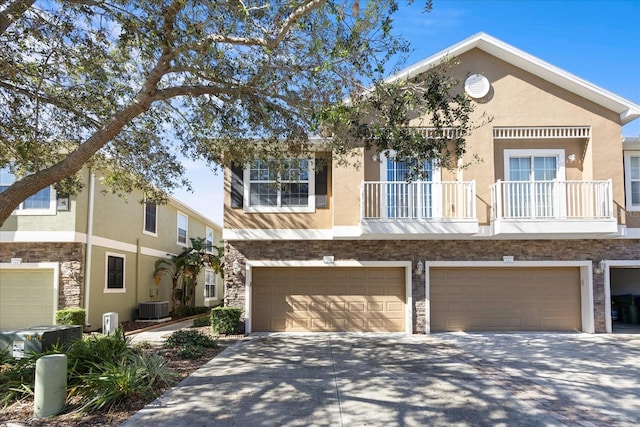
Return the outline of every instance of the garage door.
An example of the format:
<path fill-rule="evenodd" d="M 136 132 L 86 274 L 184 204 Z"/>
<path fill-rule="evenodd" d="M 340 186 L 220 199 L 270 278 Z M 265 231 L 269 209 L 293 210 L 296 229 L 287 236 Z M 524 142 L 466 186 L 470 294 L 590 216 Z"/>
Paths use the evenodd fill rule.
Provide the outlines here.
<path fill-rule="evenodd" d="M 430 279 L 431 331 L 442 331 L 566 331 L 581 330 L 580 293 L 580 274 L 578 268 L 430 268 Z"/>
<path fill-rule="evenodd" d="M 366 331 L 405 332 L 405 289 L 404 268 L 339 268 L 335 267 L 317 268 L 260 268 L 252 269 L 252 331 L 353 331 L 362 332 Z"/>
<path fill-rule="evenodd" d="M 0 273 L 0 329 L 12 329 L 43 325 L 51 325 L 54 321 L 54 289 L 53 270 L 49 269 L 13 269 L 2 269 Z"/>

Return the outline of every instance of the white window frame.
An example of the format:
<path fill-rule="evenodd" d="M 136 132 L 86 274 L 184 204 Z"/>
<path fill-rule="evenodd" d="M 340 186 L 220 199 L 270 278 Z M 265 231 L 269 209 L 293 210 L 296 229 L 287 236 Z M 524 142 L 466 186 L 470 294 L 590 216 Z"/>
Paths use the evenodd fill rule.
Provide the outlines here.
<path fill-rule="evenodd" d="M 206 253 L 212 254 L 213 253 L 213 249 L 215 234 L 213 228 L 206 226 L 205 229 L 205 237 Z M 211 236 L 211 240 L 208 239 L 209 233 Z M 209 244 L 210 241 L 210 246 Z"/>
<path fill-rule="evenodd" d="M 557 161 L 556 165 L 557 169 L 556 177 L 554 181 L 566 181 L 565 149 L 506 149 L 503 151 L 504 173 L 504 182 L 511 182 L 510 178 L 510 158 L 556 157 Z M 565 191 L 563 185 L 557 190 L 553 190 L 553 217 L 561 218 L 566 215 Z M 530 197 L 535 201 L 535 194 L 531 193 Z M 533 172 L 533 161 L 531 164 Z M 535 208 L 531 208 L 533 213 Z M 530 180 L 525 182 L 533 182 Z"/>
<path fill-rule="evenodd" d="M 625 151 L 624 156 L 624 171 L 625 179 L 624 177 L 625 191 L 625 207 L 627 211 L 640 211 L 640 204 L 636 205 L 632 205 L 632 196 L 631 189 L 632 185 L 631 174 L 631 157 L 640 157 L 640 151 Z"/>
<path fill-rule="evenodd" d="M 182 246 L 186 246 L 188 245 L 189 237 L 188 231 L 189 219 L 188 215 L 187 215 L 180 211 L 178 211 L 176 216 L 177 220 L 176 229 L 176 240 L 177 244 Z M 180 239 L 180 235 L 179 230 L 181 229 L 180 224 L 180 218 L 181 216 L 185 218 L 186 222 L 185 235 L 185 242 L 181 242 Z"/>
<path fill-rule="evenodd" d="M 504 181 L 510 181 L 509 177 L 510 175 L 510 158 L 519 157 L 557 157 L 557 171 L 556 180 L 561 181 L 566 181 L 565 154 L 565 149 L 506 149 L 503 151 L 504 171 Z"/>
<path fill-rule="evenodd" d="M 431 219 L 435 219 L 442 218 L 442 186 L 437 184 L 441 182 L 441 167 L 435 159 L 431 160 L 432 166 L 432 176 L 427 180 L 421 179 L 414 182 L 430 182 L 436 184 L 431 186 L 431 204 L 432 214 Z M 380 161 L 380 182 L 387 182 L 388 163 L 391 161 L 395 161 L 396 155 L 395 150 L 391 150 L 380 154 L 382 161 Z M 387 213 L 387 196 L 385 192 L 381 197 L 383 205 L 381 211 L 386 217 Z M 421 200 L 417 203 L 421 205 Z M 422 211 L 419 207 L 418 212 Z M 421 218 L 420 214 L 417 218 Z"/>
<path fill-rule="evenodd" d="M 159 236 L 158 235 L 158 215 L 159 211 L 157 203 L 154 203 L 155 206 L 155 232 L 148 231 L 146 228 L 147 224 L 146 219 L 147 221 L 146 212 L 147 206 L 149 203 L 153 203 L 154 202 L 144 202 L 142 206 L 143 206 L 143 226 L 142 233 L 148 235 L 155 237 Z"/>
<path fill-rule="evenodd" d="M 244 185 L 243 198 L 243 211 L 249 213 L 311 213 L 315 212 L 315 159 L 311 158 L 309 159 L 299 159 L 302 160 L 308 160 L 308 164 L 309 168 L 308 172 L 309 178 L 307 182 L 309 187 L 308 196 L 308 202 L 307 206 L 250 206 L 250 168 L 245 169 L 243 173 L 243 181 Z M 280 198 L 281 190 L 278 188 L 278 198 Z"/>
<path fill-rule="evenodd" d="M 52 216 L 57 214 L 57 195 L 54 186 L 49 186 L 50 193 L 49 202 L 49 208 L 39 209 L 24 208 L 24 201 L 20 203 L 12 213 L 13 215 L 22 216 L 36 216 L 38 215 L 42 216 L 47 215 Z M 9 182 L 0 182 L 0 185 L 9 186 L 15 182 L 15 176 L 11 175 L 14 179 L 13 181 Z"/>
<path fill-rule="evenodd" d="M 207 301 L 213 301 L 218 299 L 217 296 L 217 280 L 216 275 L 214 270 L 212 269 L 205 268 L 204 297 L 206 302 Z M 211 296 L 207 297 L 207 286 L 213 286 L 213 296 Z M 213 283 L 207 283 L 207 278 L 208 272 L 213 279 Z"/>
<path fill-rule="evenodd" d="M 120 253 L 106 252 L 105 255 L 105 277 L 103 293 L 126 293 L 126 256 Z M 114 257 L 123 259 L 123 288 L 108 288 L 108 281 L 109 269 L 108 265 L 109 257 Z"/>

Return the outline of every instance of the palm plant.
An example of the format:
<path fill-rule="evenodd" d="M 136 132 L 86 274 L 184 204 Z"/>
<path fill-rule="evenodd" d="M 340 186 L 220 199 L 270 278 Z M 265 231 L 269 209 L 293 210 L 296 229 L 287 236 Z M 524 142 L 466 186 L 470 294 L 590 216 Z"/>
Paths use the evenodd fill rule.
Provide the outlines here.
<path fill-rule="evenodd" d="M 166 275 L 170 277 L 172 281 L 172 302 L 174 311 L 178 308 L 177 304 L 179 300 L 180 305 L 188 305 L 192 307 L 195 305 L 195 291 L 198 281 L 198 277 L 203 267 L 207 266 L 211 268 L 218 274 L 223 274 L 224 261 L 223 259 L 224 251 L 223 247 L 218 247 L 214 245 L 208 245 L 204 238 L 199 237 L 197 238 L 190 238 L 191 246 L 185 249 L 177 255 L 171 256 L 171 259 L 163 259 L 156 261 L 153 275 L 157 284 L 162 276 Z"/>

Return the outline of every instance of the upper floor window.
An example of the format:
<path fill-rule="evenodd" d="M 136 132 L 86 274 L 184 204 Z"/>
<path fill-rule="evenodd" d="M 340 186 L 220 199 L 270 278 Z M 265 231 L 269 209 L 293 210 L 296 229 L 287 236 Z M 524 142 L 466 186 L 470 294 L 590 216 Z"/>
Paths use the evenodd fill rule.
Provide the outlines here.
<path fill-rule="evenodd" d="M 244 185 L 249 187 L 245 192 L 245 211 L 256 212 L 313 212 L 315 208 L 314 185 L 313 160 L 305 159 L 286 159 L 278 172 L 269 162 L 260 160 L 254 161 L 245 173 Z"/>
<path fill-rule="evenodd" d="M 205 269 L 205 276 L 204 297 L 208 299 L 213 299 L 217 298 L 216 295 L 216 288 L 215 290 L 216 282 L 216 276 L 214 271 L 210 269 Z"/>
<path fill-rule="evenodd" d="M 56 215 L 56 196 L 54 188 L 50 186 L 41 190 L 24 200 L 16 209 L 13 213 L 17 215 Z M 4 191 L 16 181 L 15 177 L 10 171 L 8 167 L 0 168 L 0 192 Z"/>
<path fill-rule="evenodd" d="M 626 207 L 627 211 L 640 211 L 640 152 L 636 151 L 637 152 L 628 152 L 624 154 L 625 178 L 625 185 Z"/>
<path fill-rule="evenodd" d="M 209 227 L 206 227 L 206 233 L 205 237 L 206 251 L 208 253 L 212 253 L 213 251 L 213 242 L 214 236 L 213 229 Z"/>
<path fill-rule="evenodd" d="M 188 216 L 178 211 L 177 216 L 177 243 L 183 245 L 187 245 L 188 227 Z"/>
<path fill-rule="evenodd" d="M 106 270 L 105 287 L 104 292 L 109 293 L 125 292 L 125 258 L 123 255 L 111 253 L 106 253 Z"/>
<path fill-rule="evenodd" d="M 146 202 L 144 205 L 144 227 L 143 231 L 145 234 L 149 234 L 157 236 L 157 218 L 158 208 L 156 203 L 152 202 Z"/>

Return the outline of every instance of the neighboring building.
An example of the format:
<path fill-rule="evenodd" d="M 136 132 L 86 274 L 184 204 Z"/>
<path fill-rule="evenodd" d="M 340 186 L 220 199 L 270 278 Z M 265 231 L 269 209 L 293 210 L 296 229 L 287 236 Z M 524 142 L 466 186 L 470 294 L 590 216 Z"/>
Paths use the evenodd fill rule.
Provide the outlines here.
<path fill-rule="evenodd" d="M 99 178 L 85 169 L 81 173 L 86 186 L 77 196 L 58 196 L 52 187 L 44 189 L 21 204 L 0 229 L 0 330 L 54 324 L 55 310 L 81 306 L 87 310 L 87 320 L 91 330 L 102 328 L 102 315 L 107 312 L 117 312 L 119 321 L 136 320 L 138 303 L 148 301 L 171 301 L 171 283 L 167 278 L 156 284 L 153 278 L 155 261 L 178 253 L 190 244 L 189 238 L 205 237 L 215 245 L 221 245 L 221 227 L 173 198 L 166 205 L 142 204 L 138 202 L 142 197 L 140 193 L 129 195 L 128 200 L 104 192 Z M 196 305 L 216 306 L 222 303 L 222 279 L 205 268 L 198 279 Z M 13 180 L 7 169 L 0 169 L 0 187 L 10 185 Z"/>
<path fill-rule="evenodd" d="M 412 76 L 425 72 L 446 55 L 459 57 L 460 63 L 453 71 L 476 104 L 475 117 L 485 112 L 494 118 L 467 137 L 469 156 L 477 154 L 483 161 L 461 170 L 439 170 L 434 164 L 431 181 L 407 183 L 403 169 L 407 163 L 362 151 L 360 169 L 332 165 L 314 173 L 314 159 L 294 163 L 301 177 L 286 193 L 269 184 L 268 165 L 256 161 L 247 171 L 234 167 L 225 170 L 224 236 L 228 273 L 225 278 L 225 304 L 244 307 L 246 331 L 401 331 L 408 332 L 513 330 L 611 332 L 611 294 L 640 294 L 640 142 L 636 139 L 622 142 L 621 126 L 640 116 L 640 107 L 481 32 L 405 70 L 401 75 Z"/>

